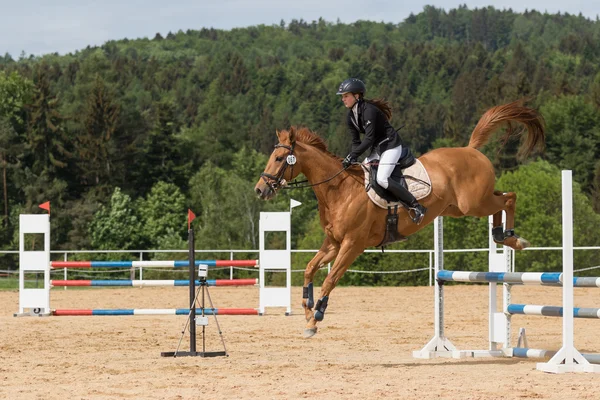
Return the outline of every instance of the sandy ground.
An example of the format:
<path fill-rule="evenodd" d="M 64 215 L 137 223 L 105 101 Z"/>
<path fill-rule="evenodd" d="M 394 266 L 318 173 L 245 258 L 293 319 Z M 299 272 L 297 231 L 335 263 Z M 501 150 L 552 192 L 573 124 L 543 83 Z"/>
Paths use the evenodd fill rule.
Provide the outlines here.
<path fill-rule="evenodd" d="M 433 288 L 338 288 L 333 292 L 326 316 L 317 335 L 310 339 L 303 339 L 304 319 L 300 306 L 301 288 L 293 289 L 294 316 L 285 317 L 282 309 L 270 309 L 266 316 L 224 316 L 218 317 L 230 357 L 208 358 L 190 357 L 160 358 L 161 351 L 175 351 L 186 319 L 180 316 L 84 317 L 13 318 L 12 314 L 18 310 L 18 293 L 14 291 L 0 292 L 0 399 L 296 399 L 301 398 L 324 399 L 600 399 L 600 376 L 591 374 L 548 374 L 536 370 L 536 359 L 448 359 L 418 360 L 412 358 L 412 351 L 421 349 L 433 335 Z M 54 289 L 51 298 L 52 308 L 185 308 L 187 290 L 180 288 L 147 288 Z M 483 349 L 487 348 L 487 286 L 464 285 L 446 288 L 446 335 L 459 349 Z M 526 327 L 530 347 L 558 349 L 561 344 L 561 318 L 514 316 L 513 321 L 514 338 L 519 327 Z M 238 288 L 210 288 L 215 307 L 258 307 L 258 290 L 253 287 Z M 515 287 L 513 291 L 513 303 L 560 305 L 560 289 L 541 287 Z M 577 320 L 575 326 L 576 347 L 583 352 L 600 352 L 599 320 Z M 582 307 L 598 306 L 598 291 L 577 289 L 575 304 Z M 223 350 L 212 316 L 207 332 L 207 351 Z M 182 350 L 188 350 L 189 340 L 187 334 L 182 344 Z"/>

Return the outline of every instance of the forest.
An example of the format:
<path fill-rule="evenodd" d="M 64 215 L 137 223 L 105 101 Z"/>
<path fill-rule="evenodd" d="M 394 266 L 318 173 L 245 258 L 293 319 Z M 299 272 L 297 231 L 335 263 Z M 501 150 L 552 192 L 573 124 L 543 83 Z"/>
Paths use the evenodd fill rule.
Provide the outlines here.
<path fill-rule="evenodd" d="M 52 207 L 52 249 L 84 250 L 186 249 L 188 207 L 199 216 L 194 223 L 198 249 L 258 249 L 258 217 L 261 211 L 287 211 L 290 197 L 304 203 L 293 211 L 292 249 L 317 249 L 324 238 L 312 190 L 285 190 L 269 203 L 258 200 L 253 189 L 276 142 L 275 130 L 304 125 L 324 137 L 331 152 L 343 158 L 352 143 L 345 127 L 346 110 L 335 93 L 340 82 L 349 77 L 361 78 L 367 85 L 367 98 L 384 98 L 393 105 L 392 124 L 417 156 L 439 147 L 465 146 L 480 116 L 490 107 L 521 99 L 544 115 L 546 127 L 546 148 L 525 160 L 517 155 L 518 141 L 503 145 L 496 140 L 482 149 L 497 169 L 497 189 L 518 192 L 516 231 L 536 246 L 561 246 L 560 169 L 574 170 L 575 246 L 600 246 L 600 22 L 576 15 L 461 7 L 449 10 L 429 6 L 397 23 L 362 21 L 351 23 L 300 20 L 228 30 L 205 28 L 170 33 L 149 38 L 116 40 L 65 55 L 0 55 L 0 120 L 1 214 L 0 250 L 18 249 L 18 215 L 42 212 L 37 205 L 50 200 Z M 448 249 L 487 247 L 487 219 L 445 219 L 445 244 Z M 351 268 L 378 271 L 408 269 L 428 262 L 419 254 L 384 255 L 367 252 Z M 346 275 L 341 284 L 364 285 L 423 284 L 426 275 L 360 275 Z M 517 270 L 543 271 L 560 270 L 560 252 L 525 252 L 517 259 Z M 430 225 L 404 243 L 392 245 L 389 249 L 432 249 L 433 229 Z M 447 263 L 482 270 L 488 265 L 485 254 L 449 254 Z M 599 251 L 576 252 L 576 265 L 587 267 L 598 265 Z M 311 256 L 305 253 L 294 255 L 293 269 L 302 268 Z M 14 256 L 2 255 L 0 269 L 16 269 Z"/>

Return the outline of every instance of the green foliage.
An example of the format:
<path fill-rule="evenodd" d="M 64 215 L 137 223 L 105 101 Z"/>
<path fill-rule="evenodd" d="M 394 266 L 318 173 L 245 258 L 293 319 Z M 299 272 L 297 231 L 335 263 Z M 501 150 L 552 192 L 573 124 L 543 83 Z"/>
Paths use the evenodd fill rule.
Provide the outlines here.
<path fill-rule="evenodd" d="M 141 235 L 146 238 L 146 245 L 152 248 L 161 248 L 160 243 L 169 242 L 166 237 L 175 236 L 182 240 L 186 236 L 186 217 L 185 198 L 178 187 L 173 184 L 162 182 L 157 182 L 152 188 L 146 198 L 141 200 L 137 208 L 141 219 Z"/>
<path fill-rule="evenodd" d="M 152 248 L 168 250 L 187 250 L 188 248 L 187 235 L 184 240 L 177 231 L 172 228 L 167 228 L 163 235 L 156 238 L 155 243 Z M 157 252 L 152 255 L 150 259 L 157 260 L 172 260 L 187 259 L 187 253 L 178 252 L 174 253 L 166 252 Z"/>
<path fill-rule="evenodd" d="M 9 118 L 5 117 L 0 117 L 0 160 L 3 176 L 14 176 L 14 170 L 18 170 L 20 158 L 22 157 L 23 146 L 15 129 Z M 3 190 L 2 202 L 3 206 L 3 221 L 2 225 L 5 227 L 8 221 L 9 209 L 9 201 L 13 199 L 15 185 L 12 180 L 5 179 L 2 186 Z"/>
<path fill-rule="evenodd" d="M 515 171 L 503 174 L 498 181 L 497 188 L 504 191 L 515 191 L 517 195 L 517 210 L 515 222 L 515 228 L 518 234 L 530 241 L 533 247 L 562 247 L 561 182 L 560 169 L 545 161 L 538 161 L 522 167 Z M 575 183 L 573 188 L 574 228 L 574 246 L 592 246 L 600 242 L 600 235 L 596 229 L 600 221 L 600 216 L 594 212 L 590 201 L 582 191 L 580 185 Z M 558 251 L 528 251 L 520 252 L 517 258 L 516 270 L 521 271 L 562 271 L 562 253 Z M 589 251 L 575 251 L 575 268 L 584 268 L 597 265 L 597 255 Z M 579 177 L 574 171 L 574 179 L 576 183 Z"/>
<path fill-rule="evenodd" d="M 547 121 L 547 145 L 548 149 L 546 153 L 549 161 L 562 169 L 572 169 L 575 175 L 585 188 L 591 189 L 591 183 L 594 177 L 596 163 L 600 156 L 600 114 L 596 106 L 590 103 L 582 96 L 562 96 L 547 102 L 540 108 Z"/>
<path fill-rule="evenodd" d="M 195 210 L 198 248 L 258 248 L 258 220 L 260 211 L 287 211 L 291 197 L 304 204 L 293 211 L 292 247 L 306 249 L 319 247 L 323 239 L 314 194 L 309 190 L 282 191 L 272 202 L 259 202 L 253 190 L 275 141 L 274 131 L 294 125 L 307 126 L 324 138 L 334 154 L 345 155 L 349 146 L 344 109 L 335 93 L 338 83 L 351 75 L 364 79 L 368 87 L 367 98 L 385 97 L 393 106 L 392 126 L 399 127 L 403 141 L 418 155 L 439 147 L 467 145 L 471 132 L 483 112 L 490 107 L 523 98 L 542 112 L 547 124 L 547 147 L 541 161 L 526 166 L 516 157 L 517 141 L 501 148 L 496 140 L 483 150 L 495 165 L 500 187 L 518 192 L 517 230 L 534 244 L 555 243 L 557 208 L 547 207 L 547 199 L 554 199 L 559 168 L 571 168 L 582 190 L 577 194 L 581 237 L 593 244 L 596 237 L 590 225 L 600 209 L 600 39 L 600 23 L 580 16 L 529 11 L 521 13 L 489 7 L 470 9 L 463 5 L 449 11 L 430 6 L 398 23 L 360 21 L 350 24 L 299 20 L 226 31 L 211 29 L 191 30 L 148 39 L 112 41 L 63 56 L 52 54 L 40 57 L 0 58 L 0 162 L 4 224 L 0 245 L 9 248 L 15 235 L 15 212 L 33 212 L 42 201 L 53 201 L 53 248 L 88 248 L 183 247 L 186 207 Z M 448 248 L 487 247 L 487 220 L 466 218 L 445 220 L 446 244 Z M 372 253 L 361 256 L 351 269 L 391 271 L 428 267 L 429 253 L 389 255 Z M 393 275 L 346 274 L 342 284 L 421 284 L 429 279 L 425 273 Z M 485 269 L 486 257 L 481 253 L 454 253 L 447 255 L 447 265 L 460 269 Z M 428 227 L 392 249 L 432 249 L 432 227 Z M 533 268 L 558 267 L 558 258 L 550 253 L 524 252 L 524 260 Z M 294 256 L 294 269 L 302 268 L 311 256 L 303 252 Z M 589 265 L 592 258 L 579 260 Z"/>
<path fill-rule="evenodd" d="M 97 249 L 140 249 L 141 233 L 142 224 L 140 219 L 136 214 L 131 197 L 121 192 L 120 188 L 115 188 L 108 205 L 100 207 L 90 224 L 89 230 L 89 234 L 91 238 L 91 244 Z"/>
<path fill-rule="evenodd" d="M 30 111 L 27 132 L 27 143 L 28 155 L 26 162 L 30 167 L 34 175 L 39 176 L 47 174 L 53 178 L 62 176 L 60 170 L 65 169 L 72 155 L 69 149 L 71 146 L 63 125 L 65 119 L 59 111 L 59 99 L 53 93 L 50 85 L 51 73 L 50 67 L 45 62 L 36 66 L 35 79 L 35 87 L 32 102 L 28 107 Z"/>
<path fill-rule="evenodd" d="M 238 248 L 243 249 L 258 248 L 258 228 L 259 212 L 262 205 L 254 193 L 253 187 L 255 182 L 245 180 L 237 174 L 235 170 L 227 171 L 208 162 L 190 180 L 190 195 L 193 209 L 198 211 L 198 230 L 196 242 L 199 248 L 214 249 Z M 237 165 L 244 166 L 242 162 Z"/>
<path fill-rule="evenodd" d="M 85 186 L 98 185 L 105 186 L 114 181 L 115 174 L 122 173 L 116 167 L 114 160 L 119 156 L 123 149 L 119 147 L 118 130 L 119 107 L 114 103 L 113 95 L 100 75 L 96 74 L 93 86 L 87 98 L 83 131 L 77 137 L 77 142 L 76 146 L 80 179 Z"/>
<path fill-rule="evenodd" d="M 4 71 L 0 71 L 0 119 L 6 119 L 17 124 L 24 124 L 24 107 L 30 100 L 33 90 L 33 83 L 29 80 L 21 76 L 18 72 L 14 71 L 8 73 Z"/>

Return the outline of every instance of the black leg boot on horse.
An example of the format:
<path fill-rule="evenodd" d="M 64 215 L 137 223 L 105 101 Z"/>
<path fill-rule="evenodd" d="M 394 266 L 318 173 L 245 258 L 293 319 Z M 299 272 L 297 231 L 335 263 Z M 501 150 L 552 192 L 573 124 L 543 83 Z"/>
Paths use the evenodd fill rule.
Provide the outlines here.
<path fill-rule="evenodd" d="M 398 182 L 391 178 L 387 178 L 388 186 L 387 190 L 393 194 L 399 201 L 405 204 L 408 208 L 408 212 L 413 222 L 417 225 L 421 223 L 427 210 L 428 209 L 421 205 L 408 189 L 407 189 Z"/>

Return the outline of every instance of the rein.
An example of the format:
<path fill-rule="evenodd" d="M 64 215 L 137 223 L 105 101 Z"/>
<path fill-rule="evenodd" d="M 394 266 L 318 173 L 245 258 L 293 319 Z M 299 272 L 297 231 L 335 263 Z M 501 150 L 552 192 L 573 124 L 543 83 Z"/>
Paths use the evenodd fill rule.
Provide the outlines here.
<path fill-rule="evenodd" d="M 307 188 L 317 186 L 324 183 L 328 182 L 332 180 L 346 170 L 347 169 L 343 168 L 331 177 L 327 179 L 317 183 L 299 186 L 300 185 L 308 182 L 308 180 L 298 181 L 289 182 L 288 185 L 294 185 L 293 187 L 285 186 L 282 187 L 282 189 L 288 189 L 286 190 L 294 189 Z"/>
<path fill-rule="evenodd" d="M 316 183 L 310 184 L 308 180 L 287 182 L 283 177 L 288 166 L 291 166 L 291 177 L 293 174 L 293 169 L 296 162 L 296 158 L 294 155 L 295 142 L 290 146 L 279 143 L 274 146 L 276 148 L 284 148 L 289 150 L 289 153 L 285 160 L 285 162 L 276 175 L 272 175 L 265 172 L 261 173 L 261 177 L 266 184 L 274 191 L 281 189 L 288 190 L 314 187 L 329 182 L 346 170 L 346 168 L 343 168 L 331 177 L 322 181 Z M 408 175 L 402 175 L 404 177 L 423 184 L 430 187 L 430 184 L 418 178 Z M 385 165 L 399 165 L 399 163 L 386 163 Z M 353 163 L 359 165 L 361 163 Z M 384 164 L 376 163 L 380 165 Z"/>

